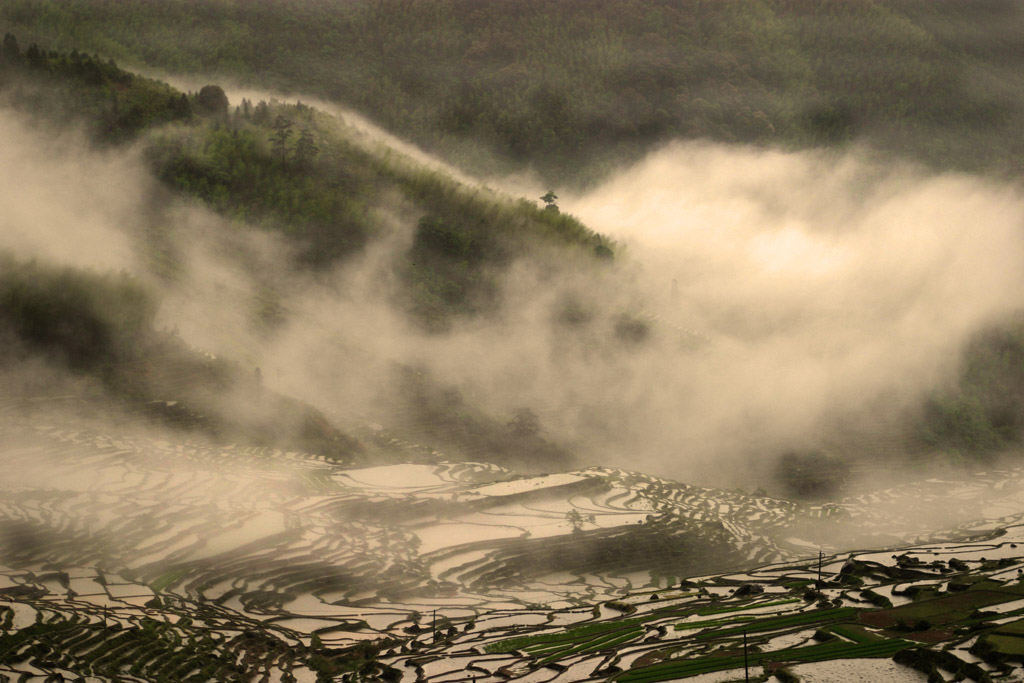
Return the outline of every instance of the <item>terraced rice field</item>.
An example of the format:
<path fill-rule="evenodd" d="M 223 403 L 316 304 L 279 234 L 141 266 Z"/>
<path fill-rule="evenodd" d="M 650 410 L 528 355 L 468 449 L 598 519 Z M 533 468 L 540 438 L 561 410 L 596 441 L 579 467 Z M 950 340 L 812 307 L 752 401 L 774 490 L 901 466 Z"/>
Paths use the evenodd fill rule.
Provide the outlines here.
<path fill-rule="evenodd" d="M 963 481 L 929 481 L 834 504 L 814 506 L 681 484 L 630 472 L 600 468 L 523 478 L 495 466 L 444 462 L 442 455 L 412 444 L 392 444 L 405 462 L 352 469 L 310 454 L 242 448 L 93 427 L 70 419 L 30 420 L 9 416 L 0 422 L 7 474 L 0 487 L 0 675 L 42 681 L 52 674 L 135 680 L 311 680 L 354 674 L 431 681 L 460 680 L 466 671 L 487 679 L 652 681 L 729 671 L 742 664 L 744 636 L 749 646 L 746 663 L 758 669 L 851 658 L 890 657 L 919 643 L 954 649 L 965 641 L 956 630 L 987 622 L 977 612 L 1000 608 L 996 631 L 970 631 L 982 650 L 1014 656 L 1024 593 L 1018 587 L 1016 541 L 1024 471 L 989 472 Z M 837 553 L 853 529 L 859 539 L 886 538 L 905 545 L 930 541 L 897 559 L 890 553 Z M 921 522 L 931 508 L 942 508 L 955 523 L 938 533 Z M 888 503 L 911 500 L 920 508 L 892 521 L 879 518 Z M 814 548 L 826 553 L 819 582 L 817 562 L 804 560 Z M 996 530 L 1010 526 L 1010 535 L 995 538 Z"/>
<path fill-rule="evenodd" d="M 549 613 L 549 624 L 465 631 L 435 639 L 432 634 L 392 662 L 406 668 L 406 680 L 431 679 L 428 664 L 457 649 L 468 666 L 478 659 L 492 662 L 501 654 L 501 674 L 525 680 L 567 681 L 602 679 L 639 683 L 693 678 L 697 680 L 743 680 L 745 666 L 754 681 L 780 668 L 795 669 L 812 680 L 857 680 L 857 672 L 876 669 L 861 660 L 897 658 L 900 677 L 923 681 L 934 667 L 971 680 L 1018 680 L 1024 605 L 1019 597 L 1024 593 L 1024 554 L 1008 556 L 1024 538 L 1024 526 L 1016 525 L 988 543 L 926 545 L 878 559 L 873 552 L 849 553 L 823 558 L 822 579 L 817 579 L 817 561 L 769 565 L 741 574 L 713 576 L 671 588 L 645 591 L 617 600 L 619 614 L 601 613 L 579 625 L 554 627 L 558 613 Z M 896 593 L 915 594 L 899 607 L 879 607 L 866 593 L 881 594 L 887 586 Z M 844 662 L 850 678 L 837 677 L 838 662 Z M 925 581 L 934 588 L 927 591 L 911 590 Z M 999 560 L 970 556 L 985 551 Z M 832 677 L 814 679 L 817 663 L 822 674 Z"/>

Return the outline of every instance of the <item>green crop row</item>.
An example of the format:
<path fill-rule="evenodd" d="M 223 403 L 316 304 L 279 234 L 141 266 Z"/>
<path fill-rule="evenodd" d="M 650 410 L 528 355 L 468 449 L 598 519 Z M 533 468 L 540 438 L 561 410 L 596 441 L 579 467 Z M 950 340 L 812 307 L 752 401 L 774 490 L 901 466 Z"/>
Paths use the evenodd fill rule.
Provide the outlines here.
<path fill-rule="evenodd" d="M 560 632 L 514 637 L 485 645 L 485 652 L 494 654 L 522 650 L 536 654 L 568 644 L 575 643 L 586 637 L 612 632 L 617 633 L 626 628 L 630 628 L 649 621 L 666 618 L 673 612 L 680 618 L 695 614 L 703 616 L 731 613 L 800 602 L 800 599 L 784 599 L 756 604 L 747 604 L 737 607 L 691 610 L 672 610 L 660 611 L 640 617 L 615 621 L 589 623 Z M 745 621 L 747 617 L 736 617 L 727 619 L 711 620 L 676 625 L 677 630 L 705 627 Z M 757 616 L 750 616 L 751 620 Z"/>
<path fill-rule="evenodd" d="M 725 625 L 741 622 L 755 621 L 756 617 L 748 615 L 738 615 L 724 619 L 677 623 L 673 628 L 678 631 L 688 630 Z"/>
<path fill-rule="evenodd" d="M 745 660 L 750 667 L 769 662 L 813 662 L 839 659 L 888 657 L 912 644 L 906 641 L 894 639 L 867 643 L 848 643 L 832 642 L 805 647 L 794 648 L 764 653 L 751 652 Z M 682 660 L 674 660 L 624 672 L 615 679 L 621 683 L 652 683 L 730 669 L 743 667 L 745 657 L 732 656 Z"/>
<path fill-rule="evenodd" d="M 801 602 L 799 598 L 788 598 L 775 601 L 738 606 L 719 608 L 708 608 L 697 610 L 696 614 L 703 616 L 741 611 Z"/>
<path fill-rule="evenodd" d="M 677 610 L 673 609 L 654 613 L 640 617 L 615 621 L 590 623 L 575 627 L 562 632 L 523 636 L 498 641 L 484 646 L 487 653 L 503 653 L 519 650 L 530 651 L 532 655 L 539 651 L 553 648 L 540 646 L 554 646 L 576 642 L 585 637 L 636 626 L 649 621 L 665 618 Z M 680 618 L 695 614 L 705 616 L 730 613 L 801 602 L 799 599 L 791 598 L 734 607 L 692 610 L 681 610 L 676 613 Z M 694 622 L 693 626 L 688 625 L 676 626 L 678 630 L 738 622 L 739 618 L 719 620 L 709 620 L 705 622 Z"/>
<path fill-rule="evenodd" d="M 830 632 L 858 643 L 863 643 L 876 642 L 885 638 L 869 630 L 858 624 L 845 624 L 838 624 L 828 629 Z"/>
<path fill-rule="evenodd" d="M 150 586 L 154 593 L 159 593 L 185 576 L 187 572 L 184 568 L 167 572 L 156 579 Z"/>
<path fill-rule="evenodd" d="M 503 653 L 518 650 L 527 650 L 536 649 L 536 646 L 553 645 L 575 642 L 585 637 L 603 634 L 610 631 L 618 632 L 625 628 L 634 627 L 653 618 L 649 616 L 642 618 L 635 618 L 617 621 L 591 623 L 561 632 L 517 637 L 491 643 L 485 646 L 485 652 L 490 653 Z"/>
<path fill-rule="evenodd" d="M 823 610 L 818 610 L 754 621 L 742 627 L 737 627 L 716 631 L 698 634 L 695 638 L 702 640 L 740 634 L 745 631 L 764 631 L 818 623 L 826 621 L 844 620 L 856 614 L 859 610 L 851 607 L 842 607 Z"/>
<path fill-rule="evenodd" d="M 628 641 L 636 637 L 642 633 L 642 629 L 638 628 L 634 628 L 624 633 L 614 633 L 598 640 L 580 644 L 576 646 L 552 654 L 540 660 L 539 664 L 544 665 L 575 654 L 584 653 L 595 652 L 602 649 L 609 649 Z"/>

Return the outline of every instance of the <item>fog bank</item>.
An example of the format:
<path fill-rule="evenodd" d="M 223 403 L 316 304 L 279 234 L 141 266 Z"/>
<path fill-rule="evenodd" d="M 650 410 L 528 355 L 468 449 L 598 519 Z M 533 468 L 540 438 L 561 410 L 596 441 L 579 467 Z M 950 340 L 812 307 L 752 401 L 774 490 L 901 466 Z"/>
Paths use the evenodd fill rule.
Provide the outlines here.
<path fill-rule="evenodd" d="M 668 322 L 702 332 L 711 339 L 698 360 L 652 360 L 645 380 L 658 401 L 647 429 L 657 432 L 659 423 L 672 423 L 681 448 L 709 457 L 725 442 L 738 440 L 767 449 L 812 440 L 830 422 L 850 422 L 864 414 L 882 424 L 895 411 L 951 375 L 964 339 L 981 326 L 1021 307 L 1024 273 L 1024 199 L 1019 190 L 968 176 L 930 175 L 911 166 L 856 151 L 844 154 L 799 153 L 678 143 L 661 150 L 584 196 L 570 198 L 563 204 L 593 228 L 624 238 L 641 270 L 637 278 L 649 306 Z"/>
<path fill-rule="evenodd" d="M 286 242 L 270 232 L 224 220 L 191 201 L 167 199 L 132 149 L 98 152 L 71 135 L 55 141 L 0 110 L 0 130 L 10 142 L 0 154 L 5 217 L 0 218 L 0 247 L 19 255 L 78 266 L 129 270 L 162 294 L 158 323 L 198 347 L 260 368 L 269 387 L 309 400 L 347 425 L 376 422 L 402 429 L 405 407 L 395 403 L 395 368 L 414 367 L 500 420 L 527 406 L 539 416 L 544 435 L 573 447 L 581 465 L 602 464 L 652 472 L 684 481 L 722 485 L 765 483 L 766 469 L 783 450 L 823 447 L 870 459 L 874 442 L 900 438 L 905 416 L 926 392 L 952 377 L 964 340 L 980 326 L 1020 308 L 1024 281 L 1024 197 L 1017 189 L 969 176 L 931 174 L 854 150 L 843 154 L 797 153 L 704 144 L 671 144 L 581 196 L 563 196 L 558 203 L 589 226 L 624 242 L 614 265 L 568 261 L 559 252 L 514 264 L 500 276 L 502 307 L 496 315 L 461 320 L 446 334 L 422 332 L 396 304 L 395 264 L 408 251 L 418 214 L 405 200 L 375 208 L 387 229 L 359 256 L 317 275 L 294 271 Z M 151 253 L 154 229 L 178 257 L 172 273 L 153 273 Z M 268 332 L 255 313 L 268 303 L 281 309 L 282 324 Z M 444 164 L 402 146 L 400 152 L 442 170 Z M 361 128 L 374 145 L 392 142 Z M 492 185 L 529 188 L 528 180 Z"/>

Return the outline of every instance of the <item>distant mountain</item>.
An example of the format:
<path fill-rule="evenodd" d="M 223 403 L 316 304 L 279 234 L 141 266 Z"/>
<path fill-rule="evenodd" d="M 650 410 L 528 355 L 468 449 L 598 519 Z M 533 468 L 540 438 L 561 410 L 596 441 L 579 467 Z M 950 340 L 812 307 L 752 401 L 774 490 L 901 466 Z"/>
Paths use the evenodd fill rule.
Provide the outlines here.
<path fill-rule="evenodd" d="M 497 171 L 535 167 L 550 185 L 586 182 L 663 141 L 682 138 L 796 147 L 843 145 L 855 140 L 942 167 L 1016 174 L 1023 144 L 1015 133 L 1024 121 L 1024 83 L 1020 78 L 1024 13 L 1012 0 L 977 3 L 911 0 L 819 3 L 812 0 L 745 0 L 727 3 L 669 0 L 654 2 L 477 2 L 470 0 L 422 3 L 399 0 L 374 1 L 246 2 L 219 0 L 108 3 L 97 0 L 11 0 L 0 7 L 0 28 L 62 50 L 83 49 L 138 66 L 229 78 L 248 84 L 324 97 L 356 108 L 388 127 L 474 170 Z"/>

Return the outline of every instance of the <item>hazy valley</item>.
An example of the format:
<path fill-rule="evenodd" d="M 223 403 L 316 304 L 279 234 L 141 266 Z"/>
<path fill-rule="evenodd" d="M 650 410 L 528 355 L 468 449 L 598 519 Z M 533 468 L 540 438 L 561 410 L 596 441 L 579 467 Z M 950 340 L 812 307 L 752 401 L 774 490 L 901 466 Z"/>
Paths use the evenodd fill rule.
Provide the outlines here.
<path fill-rule="evenodd" d="M 843 3 L 818 11 L 806 2 L 596 3 L 586 18 L 577 4 L 253 2 L 11 2 L 0 7 L 0 175 L 0 677 L 15 681 L 342 680 L 703 681 L 760 680 L 1021 680 L 1021 439 L 1024 434 L 1024 205 L 1014 133 L 1024 97 L 1017 75 L 1019 10 L 1010 3 L 984 3 L 971 15 L 954 3 Z"/>

